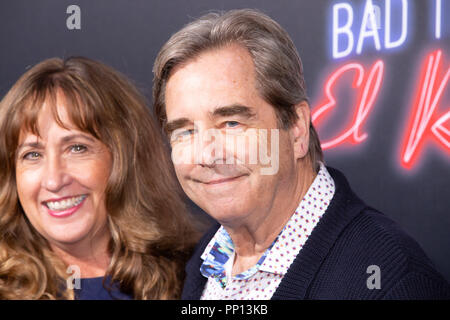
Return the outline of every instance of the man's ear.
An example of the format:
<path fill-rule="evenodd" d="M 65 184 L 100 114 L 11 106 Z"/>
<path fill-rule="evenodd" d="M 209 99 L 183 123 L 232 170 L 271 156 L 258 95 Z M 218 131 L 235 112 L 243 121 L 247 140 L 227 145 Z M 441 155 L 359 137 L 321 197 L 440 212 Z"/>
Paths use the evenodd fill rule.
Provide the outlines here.
<path fill-rule="evenodd" d="M 298 118 L 290 128 L 291 136 L 293 140 L 294 156 L 296 160 L 305 157 L 308 152 L 309 146 L 309 139 L 310 115 L 310 109 L 309 105 L 307 101 L 302 101 L 295 106 L 295 110 Z"/>

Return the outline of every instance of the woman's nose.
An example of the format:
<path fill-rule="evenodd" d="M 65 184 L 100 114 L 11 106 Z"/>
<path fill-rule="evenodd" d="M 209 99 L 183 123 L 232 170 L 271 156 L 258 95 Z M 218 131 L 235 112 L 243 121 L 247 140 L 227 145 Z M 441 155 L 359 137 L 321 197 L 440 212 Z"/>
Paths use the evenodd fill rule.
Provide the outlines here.
<path fill-rule="evenodd" d="M 70 180 L 67 172 L 66 167 L 64 160 L 59 157 L 55 155 L 50 155 L 45 159 L 45 163 L 44 168 L 42 179 L 42 186 L 49 191 L 53 192 L 57 192 L 61 190 L 65 186 L 69 183 Z"/>

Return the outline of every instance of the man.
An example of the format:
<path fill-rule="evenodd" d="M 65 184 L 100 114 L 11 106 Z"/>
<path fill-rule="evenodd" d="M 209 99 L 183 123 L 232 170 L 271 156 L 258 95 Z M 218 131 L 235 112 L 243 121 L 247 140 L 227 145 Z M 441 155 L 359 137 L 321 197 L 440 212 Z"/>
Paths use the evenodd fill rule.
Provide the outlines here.
<path fill-rule="evenodd" d="M 204 235 L 187 266 L 183 299 L 381 299 L 450 298 L 448 284 L 434 269 L 418 245 L 382 214 L 368 207 L 353 193 L 344 177 L 339 171 L 324 166 L 318 137 L 312 125 L 300 58 L 289 36 L 278 24 L 265 15 L 253 10 L 236 10 L 221 14 L 209 14 L 188 25 L 172 36 L 160 51 L 154 66 L 154 109 L 170 140 L 176 173 L 182 187 L 189 197 L 219 223 Z"/>

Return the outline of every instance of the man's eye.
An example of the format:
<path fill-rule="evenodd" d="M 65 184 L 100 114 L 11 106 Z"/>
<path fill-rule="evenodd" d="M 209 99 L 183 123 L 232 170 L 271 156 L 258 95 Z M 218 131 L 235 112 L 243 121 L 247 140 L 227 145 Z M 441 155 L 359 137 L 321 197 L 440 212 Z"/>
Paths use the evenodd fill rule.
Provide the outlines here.
<path fill-rule="evenodd" d="M 87 149 L 87 147 L 83 145 L 72 145 L 74 146 L 70 146 L 72 147 L 70 148 L 72 152 L 77 153 L 82 153 L 86 151 Z"/>
<path fill-rule="evenodd" d="M 37 152 L 31 151 L 33 152 L 30 152 L 26 153 L 23 157 L 23 159 L 28 160 L 37 160 L 40 156 L 41 155 Z"/>
<path fill-rule="evenodd" d="M 174 131 L 171 136 L 171 141 L 176 141 L 190 136 L 195 133 L 195 129 L 181 129 L 179 130 Z"/>
<path fill-rule="evenodd" d="M 239 126 L 239 122 L 235 121 L 226 121 L 225 124 L 226 127 L 229 128 L 233 128 Z"/>
<path fill-rule="evenodd" d="M 182 136 L 185 136 L 190 135 L 194 133 L 194 129 L 187 129 L 189 130 L 184 130 L 180 132 L 181 137 Z"/>

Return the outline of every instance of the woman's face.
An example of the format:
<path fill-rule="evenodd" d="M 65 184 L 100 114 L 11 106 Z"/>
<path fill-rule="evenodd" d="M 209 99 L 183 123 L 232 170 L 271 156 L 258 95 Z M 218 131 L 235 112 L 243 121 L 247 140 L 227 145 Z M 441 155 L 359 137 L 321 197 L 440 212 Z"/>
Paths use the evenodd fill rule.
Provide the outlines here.
<path fill-rule="evenodd" d="M 64 99 L 59 94 L 57 104 L 59 117 L 68 129 L 61 128 L 52 116 L 51 109 L 45 103 L 39 115 L 38 122 L 39 137 L 29 132 L 21 132 L 16 157 L 16 176 L 18 196 L 24 212 L 35 229 L 53 245 L 60 247 L 75 246 L 82 248 L 89 248 L 90 244 L 109 235 L 107 225 L 107 214 L 105 206 L 105 190 L 112 166 L 111 154 L 104 144 L 89 134 L 78 130 L 70 121 L 67 114 Z"/>

